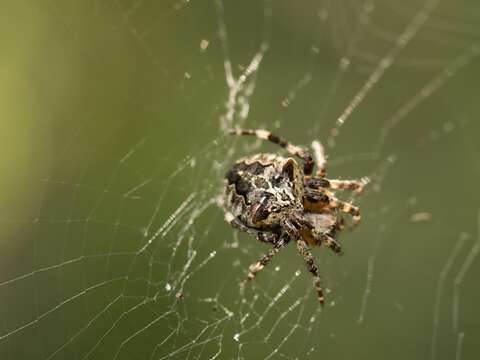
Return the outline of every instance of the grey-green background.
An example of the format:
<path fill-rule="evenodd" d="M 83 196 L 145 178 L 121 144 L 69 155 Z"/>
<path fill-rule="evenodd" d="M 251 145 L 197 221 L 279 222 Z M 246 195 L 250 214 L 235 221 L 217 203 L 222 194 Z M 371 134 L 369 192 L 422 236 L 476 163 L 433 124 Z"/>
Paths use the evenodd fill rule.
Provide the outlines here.
<path fill-rule="evenodd" d="M 21 1 L 2 1 L 0 28 L 0 173 L 0 359 L 178 359 L 241 358 L 412 359 L 431 358 L 432 337 L 436 336 L 435 359 L 476 359 L 480 356 L 479 259 L 475 257 L 479 239 L 480 111 L 479 84 L 480 8 L 478 1 L 230 1 L 124 1 Z M 265 40 L 269 47 L 254 77 L 256 88 L 247 101 L 250 111 L 244 123 L 235 111 L 233 125 L 270 128 L 294 142 L 307 147 L 314 138 L 325 142 L 336 119 L 398 41 L 411 20 L 425 23 L 361 102 L 341 129 L 334 148 L 328 147 L 330 177 L 357 178 L 370 175 L 372 182 L 359 202 L 364 221 L 356 231 L 340 236 L 347 254 L 339 259 L 323 249 L 314 249 L 328 292 L 329 307 L 319 311 L 309 276 L 292 246 L 277 257 L 242 298 L 237 291 L 249 265 L 268 249 L 244 234 L 238 234 L 239 247 L 219 208 L 210 202 L 221 190 L 221 176 L 230 162 L 250 151 L 275 151 L 273 145 L 258 146 L 253 139 L 231 139 L 220 131 L 229 93 L 223 63 L 230 58 L 235 76 L 240 75 Z M 390 131 L 381 151 L 375 152 L 384 127 L 400 109 L 407 110 L 412 107 Z M 359 322 L 369 266 L 372 276 L 363 321 Z M 436 91 L 423 98 L 433 79 L 446 79 Z M 228 43 L 219 38 L 219 22 L 226 24 Z M 273 298 L 293 278 L 292 286 L 271 306 Z M 453 249 L 459 249 L 454 261 L 442 272 Z M 351 65 L 341 73 L 338 66 L 345 56 Z M 417 213 L 428 213 L 431 219 L 414 221 Z M 437 297 L 439 278 L 444 274 L 444 288 Z M 201 40 L 208 40 L 208 48 L 201 50 Z M 233 335 L 250 328 L 235 341 Z"/>

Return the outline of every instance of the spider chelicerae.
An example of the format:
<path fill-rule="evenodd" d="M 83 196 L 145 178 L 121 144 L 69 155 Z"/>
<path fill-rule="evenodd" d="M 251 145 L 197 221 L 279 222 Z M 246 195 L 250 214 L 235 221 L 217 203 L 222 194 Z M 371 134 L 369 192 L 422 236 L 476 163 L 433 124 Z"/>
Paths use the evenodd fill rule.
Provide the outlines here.
<path fill-rule="evenodd" d="M 321 305 L 324 305 L 324 296 L 317 267 L 308 246 L 324 244 L 337 254 L 342 254 L 342 248 L 335 238 L 335 233 L 344 227 L 341 212 L 352 215 L 354 225 L 358 224 L 361 218 L 359 208 L 351 204 L 338 200 L 329 189 L 348 189 L 360 194 L 363 188 L 363 183 L 357 180 L 334 180 L 326 178 L 324 151 L 318 151 L 317 157 L 318 169 L 312 176 L 315 164 L 312 156 L 305 150 L 265 130 L 257 129 L 232 129 L 230 135 L 252 135 L 264 140 L 268 140 L 284 148 L 288 153 L 301 159 L 303 167 L 294 158 L 265 153 L 256 154 L 239 159 L 226 174 L 226 188 L 225 197 L 222 201 L 225 213 L 225 219 L 235 228 L 256 236 L 259 241 L 271 244 L 274 247 L 249 268 L 248 280 L 253 280 L 258 272 L 262 270 L 277 253 L 291 241 L 295 242 L 298 251 L 303 257 L 308 270 L 313 276 L 315 289 Z"/>

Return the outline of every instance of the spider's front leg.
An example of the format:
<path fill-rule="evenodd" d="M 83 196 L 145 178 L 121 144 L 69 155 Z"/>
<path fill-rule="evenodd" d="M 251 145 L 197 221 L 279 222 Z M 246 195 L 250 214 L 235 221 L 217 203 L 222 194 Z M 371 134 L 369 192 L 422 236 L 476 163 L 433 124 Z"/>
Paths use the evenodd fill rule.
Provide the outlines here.
<path fill-rule="evenodd" d="M 315 164 L 315 163 L 312 157 L 309 152 L 305 150 L 298 146 L 292 144 L 286 140 L 274 134 L 269 131 L 261 129 L 242 129 L 236 128 L 229 131 L 230 135 L 248 135 L 255 136 L 260 139 L 269 141 L 280 146 L 285 149 L 291 154 L 297 156 L 303 160 L 303 170 L 305 175 L 311 175 Z"/>
<path fill-rule="evenodd" d="M 283 236 L 277 243 L 275 243 L 273 248 L 259 259 L 256 263 L 250 266 L 248 276 L 247 275 L 248 280 L 252 280 L 256 277 L 257 273 L 263 269 L 270 261 L 288 242 Z"/>
<path fill-rule="evenodd" d="M 321 188 L 317 189 L 307 188 L 306 187 L 304 197 L 304 208 L 309 211 L 316 212 L 322 211 L 326 208 L 335 208 L 352 215 L 354 224 L 358 225 L 361 219 L 360 210 L 359 208 L 349 203 L 343 202 L 339 200 L 330 192 Z"/>
<path fill-rule="evenodd" d="M 364 185 L 361 181 L 355 180 L 333 180 L 320 177 L 314 177 L 310 178 L 307 178 L 305 182 L 306 186 L 314 189 L 318 189 L 322 188 L 326 189 L 330 188 L 331 189 L 343 189 L 350 190 L 354 191 L 357 195 L 362 193 Z"/>
<path fill-rule="evenodd" d="M 228 210 L 225 214 L 225 220 L 234 228 L 255 236 L 257 240 L 267 243 L 271 243 L 275 244 L 280 236 L 273 232 L 267 232 L 255 229 L 247 226 L 232 214 Z"/>
<path fill-rule="evenodd" d="M 279 241 L 274 243 L 273 249 L 264 255 L 254 264 L 250 267 L 250 271 L 248 274 L 248 280 L 253 280 L 259 271 L 261 271 L 280 250 L 292 239 L 296 239 L 300 238 L 300 234 L 294 224 L 294 223 L 298 224 L 299 219 L 294 215 L 291 217 L 293 218 L 283 219 L 282 223 L 282 227 L 285 232 L 282 236 Z M 305 220 L 305 225 L 307 225 Z"/>

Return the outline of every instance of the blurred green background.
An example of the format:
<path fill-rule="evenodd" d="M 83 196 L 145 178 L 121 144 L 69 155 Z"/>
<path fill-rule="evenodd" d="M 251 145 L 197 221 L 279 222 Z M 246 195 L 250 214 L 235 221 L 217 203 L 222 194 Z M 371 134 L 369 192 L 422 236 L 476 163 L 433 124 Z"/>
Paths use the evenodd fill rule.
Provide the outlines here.
<path fill-rule="evenodd" d="M 0 149 L 0 359 L 229 359 L 234 358 L 313 359 L 478 359 L 480 322 L 478 285 L 480 237 L 479 155 L 480 4 L 476 0 L 410 1 L 154 1 L 150 0 L 74 1 L 4 1 L 0 18 Z M 265 127 L 304 147 L 317 139 L 327 145 L 330 178 L 371 178 L 363 198 L 355 200 L 362 209 L 363 223 L 357 230 L 340 234 L 346 254 L 338 259 L 323 249 L 314 250 L 328 293 L 328 306 L 321 311 L 312 292 L 311 280 L 293 246 L 283 251 L 241 297 L 238 288 L 250 264 L 268 249 L 245 234 L 235 234 L 214 202 L 222 187 L 221 179 L 229 164 L 246 153 L 278 150 L 250 139 L 233 139 L 223 134 L 229 126 Z M 378 75 L 332 141 L 331 128 L 374 73 Z M 239 89 L 227 81 L 224 63 L 231 64 L 234 80 L 244 73 L 254 57 L 264 55 Z M 225 25 L 226 37 L 218 35 Z"/>

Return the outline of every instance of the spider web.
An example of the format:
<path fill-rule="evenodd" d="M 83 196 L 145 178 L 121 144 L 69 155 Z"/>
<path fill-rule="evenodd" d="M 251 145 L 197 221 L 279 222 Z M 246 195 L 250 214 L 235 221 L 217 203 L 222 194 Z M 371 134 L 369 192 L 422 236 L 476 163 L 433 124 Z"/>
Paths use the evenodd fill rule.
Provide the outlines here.
<path fill-rule="evenodd" d="M 4 170 L 0 211 L 1 248 L 0 253 L 0 355 L 1 359 L 286 359 L 330 358 L 391 359 L 474 359 L 480 352 L 476 338 L 480 325 L 477 307 L 480 239 L 478 119 L 480 108 L 476 100 L 480 70 L 480 8 L 477 1 L 308 1 L 301 4 L 287 1 L 180 1 L 120 0 L 14 4 L 11 13 L 26 30 L 22 35 L 6 21 L 5 100 L 3 117 L 14 121 L 5 128 Z M 363 223 L 353 231 L 339 234 L 346 254 L 340 259 L 324 249 L 313 249 L 327 292 L 327 307 L 319 308 L 309 274 L 292 246 L 284 249 L 241 294 L 239 287 L 251 265 L 269 248 L 245 234 L 231 230 L 217 204 L 226 168 L 244 154 L 281 150 L 250 138 L 233 138 L 225 134 L 230 127 L 267 128 L 315 152 L 320 141 L 326 146 L 329 178 L 360 178 L 369 183 L 362 197 L 352 199 L 348 193 L 338 193 L 339 198 L 359 204 Z"/>

